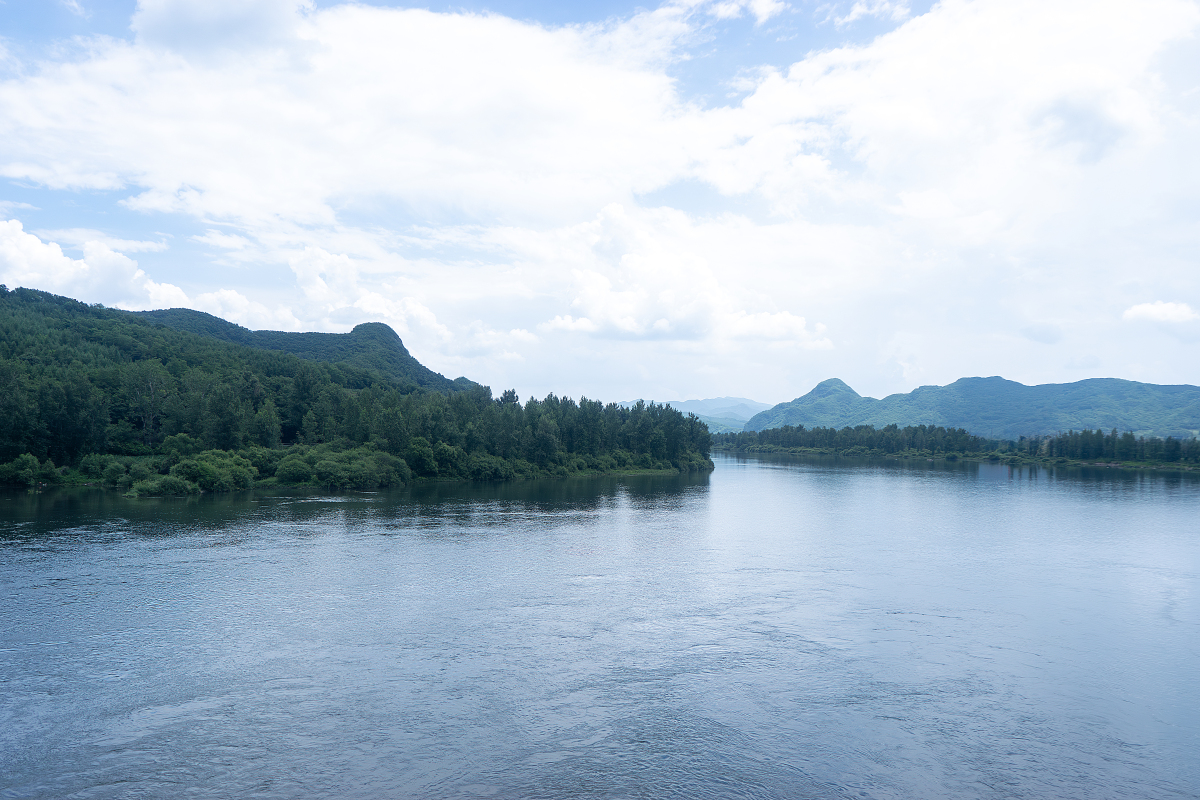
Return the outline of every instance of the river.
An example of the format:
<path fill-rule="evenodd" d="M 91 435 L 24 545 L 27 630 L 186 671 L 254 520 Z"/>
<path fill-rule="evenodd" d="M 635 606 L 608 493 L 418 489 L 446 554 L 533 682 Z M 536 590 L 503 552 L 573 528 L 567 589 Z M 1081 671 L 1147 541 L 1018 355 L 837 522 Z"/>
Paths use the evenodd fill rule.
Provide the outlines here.
<path fill-rule="evenodd" d="M 712 475 L 564 480 L 474 486 L 437 484 L 402 492 L 324 496 L 262 495 L 133 501 L 96 491 L 0 494 L 0 798 L 1173 798 L 1200 795 L 1200 481 L 1179 474 L 1011 468 L 1001 465 L 742 459 L 718 454 Z"/>

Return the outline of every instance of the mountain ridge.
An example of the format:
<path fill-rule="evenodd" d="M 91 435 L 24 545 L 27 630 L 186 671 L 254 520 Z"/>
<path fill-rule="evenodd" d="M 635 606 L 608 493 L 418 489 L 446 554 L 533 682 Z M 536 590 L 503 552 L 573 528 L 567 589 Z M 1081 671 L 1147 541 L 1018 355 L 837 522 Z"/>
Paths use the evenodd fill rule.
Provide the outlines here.
<path fill-rule="evenodd" d="M 378 322 L 360 323 L 348 333 L 293 332 L 249 329 L 207 313 L 183 308 L 133 312 L 140 317 L 176 330 L 255 348 L 285 352 L 309 360 L 347 364 L 379 372 L 396 381 L 413 383 L 424 388 L 444 391 L 473 387 L 475 383 L 463 377 L 452 380 L 426 367 L 410 354 L 397 333 L 388 325 Z"/>
<path fill-rule="evenodd" d="M 976 435 L 1001 438 L 1052 434 L 1069 430 L 1096 429 L 1130 431 L 1136 435 L 1189 437 L 1200 435 L 1200 387 L 1185 384 L 1171 385 L 1148 384 L 1116 378 L 1094 378 L 1070 383 L 1027 385 L 998 376 L 962 378 L 945 386 L 921 386 L 907 393 L 896 393 L 880 399 L 861 396 L 843 381 L 834 377 L 817 384 L 809 393 L 753 416 L 743 429 L 757 431 L 784 425 L 839 428 L 860 425 L 934 425 L 965 429 Z"/>

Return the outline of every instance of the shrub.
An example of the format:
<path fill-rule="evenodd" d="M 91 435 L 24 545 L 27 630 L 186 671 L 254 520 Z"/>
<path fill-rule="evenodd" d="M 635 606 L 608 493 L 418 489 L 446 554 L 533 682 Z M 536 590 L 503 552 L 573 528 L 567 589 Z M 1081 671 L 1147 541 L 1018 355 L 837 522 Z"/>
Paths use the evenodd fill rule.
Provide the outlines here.
<path fill-rule="evenodd" d="M 111 458 L 105 454 L 91 453 L 86 455 L 81 459 L 79 469 L 85 475 L 91 477 L 101 477 Z"/>
<path fill-rule="evenodd" d="M 112 460 L 105 468 L 103 472 L 103 483 L 112 486 L 118 486 L 126 476 L 126 466 L 121 460 Z"/>
<path fill-rule="evenodd" d="M 165 438 L 160 447 L 161 452 L 170 456 L 172 461 L 177 462 L 184 458 L 198 454 L 204 448 L 201 441 L 184 433 L 179 433 Z"/>
<path fill-rule="evenodd" d="M 147 480 L 156 472 L 144 461 L 137 461 L 131 465 L 129 470 L 130 478 L 134 483 Z"/>
<path fill-rule="evenodd" d="M 197 484 L 201 489 L 211 490 L 220 483 L 220 474 L 216 467 L 207 462 L 194 459 L 186 459 L 171 467 L 169 474 L 191 483 Z"/>
<path fill-rule="evenodd" d="M 216 450 L 208 450 L 192 458 L 183 460 L 171 468 L 170 474 L 189 482 L 197 484 L 204 491 L 228 491 L 251 488 L 257 471 L 249 460 L 231 452 Z"/>
<path fill-rule="evenodd" d="M 36 457 L 28 453 L 23 453 L 8 463 L 0 467 L 0 482 L 12 485 L 27 486 L 32 486 L 37 482 L 41 466 Z"/>
<path fill-rule="evenodd" d="M 134 483 L 131 492 L 137 496 L 180 496 L 197 493 L 200 489 L 196 484 L 190 483 L 174 475 L 166 475 Z"/>
<path fill-rule="evenodd" d="M 288 455 L 279 462 L 275 470 L 275 476 L 280 483 L 291 484 L 307 483 L 313 478 L 313 472 L 311 467 L 300 455 Z"/>
<path fill-rule="evenodd" d="M 253 465 L 259 476 L 273 476 L 283 456 L 282 451 L 255 446 L 242 451 L 243 456 Z"/>
<path fill-rule="evenodd" d="M 489 481 L 494 480 L 510 480 L 516 475 L 511 463 L 498 457 L 483 453 L 472 453 L 469 458 L 467 470 L 469 477 L 475 480 Z"/>
<path fill-rule="evenodd" d="M 318 462 L 315 467 L 314 472 L 317 481 L 328 488 L 346 488 L 350 482 L 350 473 L 345 464 L 326 459 Z"/>
<path fill-rule="evenodd" d="M 424 437 L 413 437 L 409 443 L 407 462 L 416 474 L 423 477 L 432 477 L 438 474 L 438 464 L 433 449 Z"/>
<path fill-rule="evenodd" d="M 445 442 L 438 442 L 433 448 L 434 456 L 437 463 L 437 474 L 446 477 L 465 477 L 468 470 L 467 461 L 467 455 L 463 449 L 456 445 L 450 445 Z"/>

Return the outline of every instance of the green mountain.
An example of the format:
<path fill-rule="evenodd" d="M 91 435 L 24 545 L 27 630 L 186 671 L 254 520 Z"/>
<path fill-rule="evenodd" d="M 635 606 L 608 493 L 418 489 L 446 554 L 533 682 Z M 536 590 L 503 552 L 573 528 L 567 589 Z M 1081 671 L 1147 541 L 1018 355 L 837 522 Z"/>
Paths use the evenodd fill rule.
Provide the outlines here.
<path fill-rule="evenodd" d="M 837 428 L 860 425 L 931 425 L 965 429 L 976 435 L 997 438 L 1013 438 L 1087 429 L 1130 431 L 1139 436 L 1188 437 L 1200 434 L 1200 387 L 1189 385 L 1157 385 L 1112 378 L 1090 379 L 1071 383 L 1028 386 L 998 377 L 961 379 L 947 386 L 924 386 L 905 394 L 896 394 L 880 399 L 863 397 L 838 378 L 824 381 L 804 396 L 756 415 L 745 424 L 746 431 L 757 431 L 786 425 Z"/>
<path fill-rule="evenodd" d="M 415 478 L 494 480 L 630 469 L 695 471 L 711 469 L 709 430 L 695 418 L 661 405 L 639 403 L 628 409 L 594 400 L 549 396 L 522 404 L 512 389 L 495 398 L 488 387 L 464 380 L 449 381 L 415 362 L 392 330 L 381 324 L 361 325 L 349 334 L 292 334 L 250 331 L 211 316 L 176 310 L 153 315 L 94 306 L 45 292 L 0 286 L 0 484 L 30 486 L 85 478 L 143 494 L 174 494 L 247 488 L 257 481 L 365 489 L 399 485 Z"/>
<path fill-rule="evenodd" d="M 394 330 L 382 323 L 362 323 L 346 334 L 307 332 L 301 333 L 251 330 L 206 313 L 182 308 L 137 312 L 139 316 L 173 329 L 246 346 L 289 353 L 310 360 L 343 364 L 377 372 L 398 383 L 410 382 L 424 388 L 444 391 L 469 388 L 476 384 L 462 377 L 452 381 L 422 365 L 407 350 Z"/>

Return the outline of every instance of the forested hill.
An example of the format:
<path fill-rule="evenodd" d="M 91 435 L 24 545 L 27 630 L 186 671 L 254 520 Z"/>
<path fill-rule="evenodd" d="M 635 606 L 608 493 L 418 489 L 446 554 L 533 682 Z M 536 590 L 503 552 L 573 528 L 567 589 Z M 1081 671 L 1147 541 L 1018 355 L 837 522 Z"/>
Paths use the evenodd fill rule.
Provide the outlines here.
<path fill-rule="evenodd" d="M 305 359 L 345 364 L 378 372 L 397 382 L 410 381 L 419 386 L 442 391 L 457 388 L 468 388 L 474 383 L 461 377 L 453 381 L 425 367 L 408 352 L 398 335 L 384 323 L 362 323 L 346 334 L 308 332 L 298 333 L 248 329 L 209 314 L 189 309 L 176 308 L 161 310 L 135 312 L 140 316 L 173 329 L 247 346 L 290 353 Z"/>
<path fill-rule="evenodd" d="M 1063 431 L 1094 429 L 1129 431 L 1138 436 L 1186 438 L 1200 434 L 1200 387 L 1188 385 L 1157 385 L 1112 378 L 1084 380 L 1072 383 L 1028 386 L 998 377 L 963 378 L 947 386 L 924 386 L 905 394 L 896 394 L 880 399 L 862 397 L 840 379 L 825 380 L 806 395 L 753 416 L 745 427 L 747 431 L 759 431 L 784 425 L 833 428 L 868 425 L 880 428 L 889 425 L 910 426 L 929 425 L 964 429 L 979 436 L 1010 439 L 1053 434 Z"/>
<path fill-rule="evenodd" d="M 381 325 L 362 326 L 343 338 L 288 339 L 289 344 L 310 342 L 306 357 L 169 327 L 144 315 L 86 304 L 44 292 L 0 287 L 0 483 L 29 486 L 60 481 L 98 480 L 142 495 L 245 488 L 258 481 L 364 489 L 400 485 L 414 479 L 502 479 L 630 469 L 693 471 L 711 469 L 709 431 L 697 418 L 660 405 L 639 403 L 633 408 L 550 395 L 522 403 L 511 389 L 494 399 L 489 388 L 467 381 L 451 384 L 452 391 L 437 391 L 383 369 L 396 361 L 372 361 L 371 337 L 411 359 L 391 330 Z M 209 322 L 217 333 L 244 335 Z M 315 360 L 320 352 L 332 359 L 347 353 L 345 360 Z"/>

